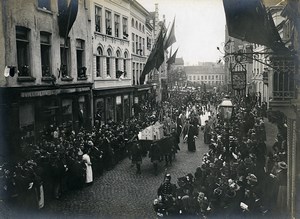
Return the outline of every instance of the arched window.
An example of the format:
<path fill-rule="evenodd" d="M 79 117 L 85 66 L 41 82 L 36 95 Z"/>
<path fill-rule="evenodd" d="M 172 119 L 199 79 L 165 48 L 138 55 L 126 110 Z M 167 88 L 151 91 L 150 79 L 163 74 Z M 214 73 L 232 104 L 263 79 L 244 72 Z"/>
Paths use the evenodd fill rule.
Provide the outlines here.
<path fill-rule="evenodd" d="M 144 31 L 144 24 L 142 27 L 142 31 L 144 34 L 145 29 Z"/>
<path fill-rule="evenodd" d="M 138 22 L 136 21 L 135 27 L 138 28 Z"/>
<path fill-rule="evenodd" d="M 116 52 L 115 64 L 116 78 L 119 78 L 121 75 L 121 71 L 119 69 L 119 64 L 120 52 L 118 49 Z"/>
<path fill-rule="evenodd" d="M 111 64 L 110 64 L 112 52 L 111 53 L 111 49 L 109 49 L 107 50 L 106 65 L 106 69 L 107 77 L 110 78 L 111 78 Z"/>
<path fill-rule="evenodd" d="M 102 61 L 103 52 L 102 48 L 100 46 L 97 48 L 96 63 L 96 77 L 101 77 L 102 67 L 102 63 L 103 59 Z"/>
<path fill-rule="evenodd" d="M 139 23 L 139 29 L 141 32 L 141 23 Z"/>
<path fill-rule="evenodd" d="M 131 23 L 132 27 L 134 27 L 134 20 L 133 17 Z"/>
<path fill-rule="evenodd" d="M 124 68 L 124 77 L 127 77 L 127 71 L 128 73 L 127 68 L 127 63 L 128 53 L 126 52 L 124 52 L 124 58 L 123 62 Z"/>

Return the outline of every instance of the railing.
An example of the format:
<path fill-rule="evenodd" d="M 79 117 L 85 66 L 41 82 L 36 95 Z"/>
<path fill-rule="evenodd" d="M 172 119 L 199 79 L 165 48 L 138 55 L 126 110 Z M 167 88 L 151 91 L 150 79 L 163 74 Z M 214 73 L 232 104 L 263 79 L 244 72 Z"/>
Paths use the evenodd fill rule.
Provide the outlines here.
<path fill-rule="evenodd" d="M 296 69 L 295 60 L 293 57 L 272 57 L 270 60 L 273 66 L 273 96 L 274 100 L 285 100 L 292 99 L 296 97 L 296 93 L 295 78 Z"/>

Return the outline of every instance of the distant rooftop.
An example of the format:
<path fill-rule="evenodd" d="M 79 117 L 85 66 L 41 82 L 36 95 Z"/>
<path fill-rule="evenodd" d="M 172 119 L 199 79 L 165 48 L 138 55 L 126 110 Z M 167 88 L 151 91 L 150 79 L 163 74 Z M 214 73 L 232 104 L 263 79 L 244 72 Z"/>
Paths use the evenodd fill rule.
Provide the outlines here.
<path fill-rule="evenodd" d="M 183 58 L 176 58 L 175 61 L 175 65 L 184 65 L 184 61 Z"/>

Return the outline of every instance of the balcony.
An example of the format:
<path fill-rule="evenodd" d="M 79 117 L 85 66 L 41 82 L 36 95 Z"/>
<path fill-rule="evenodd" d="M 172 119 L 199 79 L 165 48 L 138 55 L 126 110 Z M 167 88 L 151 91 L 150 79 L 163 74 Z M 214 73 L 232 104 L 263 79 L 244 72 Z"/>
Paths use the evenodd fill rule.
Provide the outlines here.
<path fill-rule="evenodd" d="M 270 101 L 270 108 L 275 111 L 278 110 L 285 113 L 287 115 L 292 113 L 292 103 L 293 99 L 297 98 L 296 95 L 296 81 L 295 83 L 296 75 L 296 60 L 292 57 L 272 57 L 270 60 L 273 67 L 273 97 Z"/>
<path fill-rule="evenodd" d="M 295 98 L 296 89 L 295 80 L 296 68 L 295 61 L 293 58 L 283 57 L 272 57 L 271 60 L 274 69 L 273 72 L 273 96 L 274 100 L 289 100 Z"/>

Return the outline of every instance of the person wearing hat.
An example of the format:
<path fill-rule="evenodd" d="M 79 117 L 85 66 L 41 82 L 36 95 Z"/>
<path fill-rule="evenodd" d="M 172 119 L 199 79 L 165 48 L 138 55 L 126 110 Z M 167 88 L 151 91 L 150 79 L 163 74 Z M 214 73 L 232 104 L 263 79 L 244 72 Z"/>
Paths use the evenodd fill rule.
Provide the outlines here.
<path fill-rule="evenodd" d="M 210 143 L 211 135 L 211 128 L 208 122 L 208 120 L 205 121 L 204 131 L 203 129 L 204 133 L 204 142 L 205 144 L 209 144 Z"/>
<path fill-rule="evenodd" d="M 171 175 L 167 173 L 164 178 L 164 181 L 160 186 L 157 191 L 157 195 L 162 198 L 163 202 L 165 202 L 167 204 L 171 205 L 176 194 L 176 185 L 171 183 Z"/>
<path fill-rule="evenodd" d="M 188 147 L 188 151 L 195 152 L 196 150 L 195 140 L 197 137 L 198 133 L 197 132 L 197 128 L 190 122 L 192 121 L 190 121 L 187 128 L 187 139 Z"/>
<path fill-rule="evenodd" d="M 283 161 L 279 162 L 278 161 L 278 166 L 280 169 L 277 173 L 277 178 L 279 186 L 278 190 L 277 199 L 277 210 L 281 213 L 285 213 L 287 209 L 287 164 Z"/>

